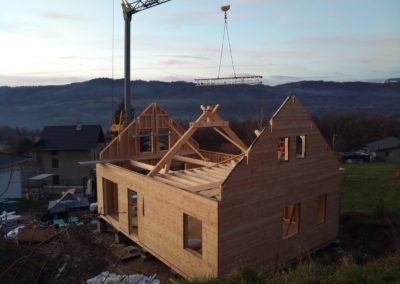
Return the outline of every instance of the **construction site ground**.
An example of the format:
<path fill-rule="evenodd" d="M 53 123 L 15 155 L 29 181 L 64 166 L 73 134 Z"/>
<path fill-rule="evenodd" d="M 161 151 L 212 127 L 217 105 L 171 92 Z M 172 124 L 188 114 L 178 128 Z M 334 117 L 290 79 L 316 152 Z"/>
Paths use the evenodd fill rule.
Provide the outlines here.
<path fill-rule="evenodd" d="M 167 283 L 177 278 L 176 274 L 149 254 L 137 249 L 134 243 L 122 237 L 119 238 L 119 243 L 117 243 L 114 231 L 110 226 L 106 233 L 99 233 L 96 225 L 72 225 L 59 229 L 54 237 L 42 243 L 17 243 L 16 241 L 0 238 L 0 283 L 85 283 L 89 279 L 103 272 L 108 271 L 123 275 L 136 274 L 141 274 L 149 276 L 156 274 L 161 283 Z M 23 216 L 25 221 L 37 219 L 46 212 L 47 206 L 39 206 L 18 212 Z"/>
<path fill-rule="evenodd" d="M 400 278 L 399 270 L 400 228 L 400 180 L 395 178 L 395 174 L 400 168 L 400 164 L 381 163 L 371 164 L 362 165 L 343 165 L 342 178 L 342 191 L 340 228 L 338 241 L 331 245 L 295 263 L 292 267 L 280 268 L 271 274 L 264 274 L 246 269 L 238 270 L 240 274 L 226 277 L 208 282 L 193 282 L 203 283 L 343 283 L 343 280 L 358 279 L 351 283 L 397 283 Z M 107 233 L 99 234 L 96 225 L 84 225 L 82 226 L 72 226 L 60 230 L 57 236 L 47 242 L 41 243 L 26 243 L 18 245 L 15 241 L 7 241 L 0 237 L 0 283 L 82 283 L 104 271 L 109 271 L 118 274 L 142 274 L 150 276 L 156 273 L 161 283 L 186 282 L 152 256 L 146 254 L 145 258 L 130 247 L 134 243 L 116 244 L 114 234 L 109 226 Z M 47 205 L 27 206 L 20 212 L 24 219 L 37 219 L 46 212 Z M 121 260 L 132 254 L 132 258 Z"/>

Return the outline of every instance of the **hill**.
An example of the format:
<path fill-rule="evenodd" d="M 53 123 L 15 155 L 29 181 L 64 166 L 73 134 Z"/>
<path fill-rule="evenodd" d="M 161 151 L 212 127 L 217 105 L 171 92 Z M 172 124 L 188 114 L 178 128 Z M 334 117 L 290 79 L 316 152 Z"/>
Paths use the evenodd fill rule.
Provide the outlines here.
<path fill-rule="evenodd" d="M 181 120 L 191 120 L 198 116 L 200 105 L 212 105 L 217 103 L 221 105 L 221 114 L 226 118 L 253 119 L 257 110 L 263 107 L 267 116 L 271 114 L 287 95 L 294 94 L 299 96 L 306 108 L 313 116 L 317 116 L 344 111 L 358 111 L 386 115 L 400 115 L 400 84 L 384 84 L 357 82 L 348 82 L 344 83 L 317 81 L 304 81 L 274 86 L 231 86 L 197 87 L 192 83 L 184 82 L 134 81 L 132 87 L 132 99 L 135 111 L 139 112 L 148 104 L 154 101 L 158 103 L 173 116 Z M 87 124 L 98 123 L 107 127 L 111 117 L 113 101 L 115 107 L 122 101 L 123 93 L 123 80 L 116 80 L 106 79 L 95 79 L 89 81 L 64 85 L 50 86 L 0 87 L 0 125 L 6 125 L 38 129 L 46 125 L 73 124 L 79 122 Z M 114 84 L 114 100 L 112 94 Z"/>

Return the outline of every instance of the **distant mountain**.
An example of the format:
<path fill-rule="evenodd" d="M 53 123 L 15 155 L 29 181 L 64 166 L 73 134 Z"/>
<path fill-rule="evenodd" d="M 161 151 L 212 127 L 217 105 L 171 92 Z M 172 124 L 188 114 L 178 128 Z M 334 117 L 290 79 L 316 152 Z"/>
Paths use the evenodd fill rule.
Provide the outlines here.
<path fill-rule="evenodd" d="M 209 105 L 220 104 L 221 114 L 224 118 L 251 119 L 255 118 L 255 114 L 260 107 L 264 108 L 267 116 L 278 107 L 285 97 L 291 94 L 297 95 L 311 114 L 315 116 L 346 111 L 361 111 L 376 114 L 400 116 L 400 84 L 384 84 L 357 82 L 348 82 L 344 83 L 317 81 L 304 81 L 274 86 L 231 86 L 197 87 L 193 83 L 184 82 L 134 81 L 132 85 L 132 102 L 135 111 L 139 113 L 148 103 L 157 102 L 170 114 L 180 120 L 194 120 L 200 113 L 199 105 Z M 107 127 L 111 117 L 113 101 L 115 107 L 122 101 L 123 93 L 123 80 L 95 79 L 86 82 L 55 86 L 17 87 L 0 87 L 0 125 L 18 126 L 33 129 L 39 129 L 46 125 L 74 124 L 78 122 L 89 124 L 100 124 Z M 114 100 L 112 95 L 114 89 Z"/>

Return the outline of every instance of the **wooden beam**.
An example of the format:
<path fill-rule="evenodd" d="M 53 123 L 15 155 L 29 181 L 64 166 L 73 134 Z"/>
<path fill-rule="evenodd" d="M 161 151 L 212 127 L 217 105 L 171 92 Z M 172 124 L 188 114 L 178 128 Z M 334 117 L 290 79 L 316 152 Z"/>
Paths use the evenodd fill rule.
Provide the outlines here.
<path fill-rule="evenodd" d="M 159 172 L 166 164 L 168 167 L 168 164 L 176 154 L 181 147 L 188 142 L 188 141 L 196 131 L 198 129 L 194 127 L 189 127 L 189 128 L 181 137 L 170 149 L 166 155 L 159 161 L 155 167 L 148 175 L 149 176 L 153 176 Z M 203 114 L 194 122 L 200 122 L 206 120 L 213 113 L 210 111 L 204 111 Z M 167 173 L 169 169 L 167 166 L 164 171 Z"/>
<path fill-rule="evenodd" d="M 173 159 L 179 161 L 192 164 L 199 165 L 203 166 L 210 167 L 215 165 L 215 163 L 206 161 L 193 158 L 177 155 L 175 155 Z"/>
<path fill-rule="evenodd" d="M 232 139 L 222 131 L 217 128 L 213 128 L 214 130 L 215 131 L 226 139 L 230 142 L 235 146 L 241 150 L 244 155 L 247 151 L 247 149 L 242 147 L 239 142 L 238 144 L 234 139 Z"/>
<path fill-rule="evenodd" d="M 232 169 L 233 167 L 229 164 L 226 163 L 229 162 L 233 160 L 242 158 L 245 155 L 243 154 L 238 154 L 240 155 L 233 156 L 229 158 L 215 164 L 215 166 L 220 165 L 218 166 L 229 167 Z"/>
<path fill-rule="evenodd" d="M 188 190 L 194 192 L 199 192 L 205 190 L 216 188 L 216 187 L 220 187 L 222 181 L 218 182 L 214 182 L 206 184 L 199 185 L 186 188 Z"/>
<path fill-rule="evenodd" d="M 195 169 L 198 174 L 200 174 L 200 176 L 204 176 L 213 178 L 217 180 L 220 180 L 225 178 L 225 175 L 221 174 L 222 173 L 207 170 L 205 170 L 209 168 L 197 168 L 199 169 Z"/>
<path fill-rule="evenodd" d="M 185 172 L 186 174 L 190 174 L 192 176 L 196 178 L 205 180 L 206 181 L 218 181 L 222 178 L 212 175 L 212 177 L 210 174 L 198 169 L 190 169 L 190 170 Z"/>
<path fill-rule="evenodd" d="M 178 182 L 167 179 L 158 175 L 156 176 L 153 177 L 153 178 L 163 183 L 169 184 L 175 187 L 183 189 L 184 188 L 186 187 L 180 183 L 178 183 Z"/>
<path fill-rule="evenodd" d="M 229 126 L 229 122 L 227 121 L 205 121 L 201 122 L 197 122 L 199 123 L 192 122 L 188 125 L 199 128 L 214 127 L 224 127 Z"/>
<path fill-rule="evenodd" d="M 133 160 L 130 160 L 129 163 L 133 166 L 141 168 L 147 170 L 151 171 L 154 167 L 154 166 L 149 164 Z"/>
<path fill-rule="evenodd" d="M 236 134 L 229 126 L 225 126 L 221 127 L 224 132 L 239 145 L 240 145 L 241 148 L 246 149 L 245 153 L 247 154 L 247 150 L 248 148 L 245 144 Z M 222 120 L 220 116 L 216 113 L 213 113 L 213 118 L 218 121 L 220 121 Z"/>
<path fill-rule="evenodd" d="M 188 140 L 187 144 L 198 156 L 204 160 L 206 160 L 206 159 L 192 143 Z M 164 118 L 163 117 L 168 124 L 171 129 L 181 137 L 182 137 L 183 134 L 181 130 L 177 128 L 168 120 Z"/>
<path fill-rule="evenodd" d="M 203 195 L 204 196 L 210 197 L 219 196 L 221 193 L 221 189 L 219 188 L 212 188 L 214 189 L 210 189 L 199 192 L 199 194 Z"/>
<path fill-rule="evenodd" d="M 173 175 L 176 176 L 189 180 L 194 181 L 201 184 L 209 183 L 211 181 L 217 181 L 215 180 L 209 180 L 211 179 L 206 180 L 203 178 L 195 177 L 197 176 L 192 173 L 194 172 L 189 172 L 192 174 L 188 174 L 187 171 L 183 171 L 185 172 L 174 172 Z"/>
<path fill-rule="evenodd" d="M 171 172 L 170 174 L 165 174 L 160 176 L 163 177 L 167 179 L 181 183 L 185 186 L 194 186 L 201 185 L 197 182 L 196 182 L 183 178 L 176 176 Z"/>

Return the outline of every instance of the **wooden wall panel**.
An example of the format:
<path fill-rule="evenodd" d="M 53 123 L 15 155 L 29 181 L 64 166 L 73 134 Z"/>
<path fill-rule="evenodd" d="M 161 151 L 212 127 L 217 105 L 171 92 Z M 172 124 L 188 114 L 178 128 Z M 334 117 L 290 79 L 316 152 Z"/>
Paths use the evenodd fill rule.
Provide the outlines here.
<path fill-rule="evenodd" d="M 248 159 L 243 159 L 230 175 L 222 186 L 222 196 L 218 216 L 218 240 L 219 274 L 229 273 L 236 265 L 245 264 L 252 266 L 260 270 L 265 270 L 274 265 L 286 263 L 333 240 L 337 236 L 339 219 L 339 194 L 340 178 L 338 170 L 338 164 L 332 152 L 302 106 L 297 99 L 291 97 L 272 120 L 271 126 L 262 133 L 251 146 Z M 282 239 L 282 219 L 284 206 L 300 202 L 300 222 L 298 234 L 286 239 Z M 327 212 L 325 224 L 316 225 L 316 196 L 327 193 Z M 278 161 L 276 139 L 282 137 L 289 137 L 289 161 Z M 302 159 L 296 159 L 296 148 L 295 137 L 306 134 L 306 157 Z"/>
<path fill-rule="evenodd" d="M 218 244 L 217 213 L 217 201 L 205 198 L 189 192 L 169 186 L 152 179 L 111 164 L 97 164 L 97 179 L 106 178 L 118 184 L 119 196 L 119 206 L 120 212 L 118 221 L 106 216 L 101 217 L 150 252 L 179 273 L 188 278 L 200 278 L 213 277 L 217 275 Z M 202 221 L 203 252 L 201 257 L 183 248 L 183 213 L 194 217 Z M 135 236 L 129 233 L 128 194 L 127 189 L 135 190 L 138 194 L 138 213 L 139 235 Z M 99 208 L 103 208 L 102 184 L 98 183 Z"/>

